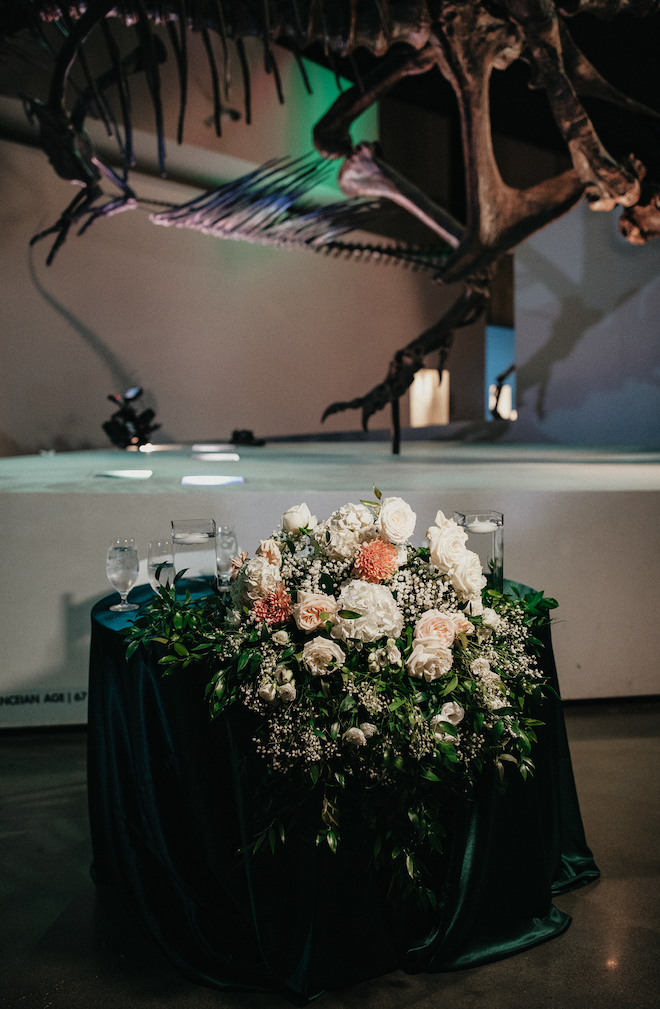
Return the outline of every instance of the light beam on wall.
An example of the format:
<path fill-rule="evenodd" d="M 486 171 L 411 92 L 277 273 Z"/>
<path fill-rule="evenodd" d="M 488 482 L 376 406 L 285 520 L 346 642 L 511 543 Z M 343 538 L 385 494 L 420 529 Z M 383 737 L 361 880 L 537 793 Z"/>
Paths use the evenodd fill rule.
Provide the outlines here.
<path fill-rule="evenodd" d="M 436 425 L 445 425 L 449 423 L 450 413 L 449 386 L 450 382 L 449 371 L 443 370 L 441 380 L 437 369 L 429 368 L 424 368 L 417 371 L 410 389 L 410 426 L 415 428 Z"/>

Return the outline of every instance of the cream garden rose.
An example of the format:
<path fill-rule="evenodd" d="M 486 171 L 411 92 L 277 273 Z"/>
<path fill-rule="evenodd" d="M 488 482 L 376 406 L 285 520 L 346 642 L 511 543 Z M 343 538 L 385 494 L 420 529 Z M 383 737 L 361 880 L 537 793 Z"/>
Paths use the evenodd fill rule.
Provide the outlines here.
<path fill-rule="evenodd" d="M 305 643 L 302 652 L 302 661 L 313 676 L 322 676 L 329 672 L 329 667 L 334 664 L 338 667 L 342 665 L 346 657 L 345 653 L 336 642 L 322 636 L 318 636 Z"/>
<path fill-rule="evenodd" d="M 331 631 L 332 637 L 343 640 L 374 641 L 382 637 L 397 638 L 401 633 L 403 626 L 403 617 L 390 590 L 387 586 L 362 581 L 358 579 L 350 582 L 341 590 L 337 603 L 338 613 Z M 341 617 L 339 614 L 342 609 L 360 614 L 358 618 Z"/>
<path fill-rule="evenodd" d="M 453 665 L 453 656 L 451 650 L 440 643 L 436 637 L 417 639 L 410 655 L 406 661 L 406 665 L 410 676 L 432 682 L 447 674 Z"/>
<path fill-rule="evenodd" d="M 301 630 L 309 632 L 317 629 L 322 622 L 322 614 L 328 614 L 324 619 L 334 618 L 337 608 L 337 602 L 334 597 L 304 590 L 299 590 L 297 594 L 297 601 L 293 607 L 293 614 L 297 627 Z"/>
<path fill-rule="evenodd" d="M 409 504 L 399 497 L 388 497 L 381 501 L 376 524 L 380 538 L 393 544 L 403 544 L 413 535 L 416 522 L 416 515 L 412 510 Z"/>
<path fill-rule="evenodd" d="M 282 516 L 282 525 L 284 532 L 294 536 L 298 535 L 303 527 L 313 529 L 317 524 L 317 520 L 316 516 L 312 516 L 308 507 L 304 502 L 302 504 L 290 507 Z"/>
<path fill-rule="evenodd" d="M 418 639 L 423 638 L 436 638 L 445 647 L 450 648 L 453 643 L 456 633 L 456 627 L 453 614 L 435 609 L 431 609 L 424 612 L 416 623 L 414 630 L 414 637 Z"/>

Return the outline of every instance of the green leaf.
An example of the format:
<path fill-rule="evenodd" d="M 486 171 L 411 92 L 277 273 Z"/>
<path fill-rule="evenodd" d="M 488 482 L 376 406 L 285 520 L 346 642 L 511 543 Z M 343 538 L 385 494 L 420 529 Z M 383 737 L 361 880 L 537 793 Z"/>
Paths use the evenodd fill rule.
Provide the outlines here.
<path fill-rule="evenodd" d="M 376 497 L 378 501 L 380 501 L 382 497 L 382 493 L 374 484 L 373 488 L 374 494 Z"/>
<path fill-rule="evenodd" d="M 423 777 L 428 780 L 434 782 L 439 782 L 441 779 L 431 770 L 427 768 L 424 770 Z"/>
<path fill-rule="evenodd" d="M 333 854 L 337 854 L 337 848 L 338 842 L 336 834 L 331 830 L 329 830 L 326 835 L 327 842 Z"/>
<path fill-rule="evenodd" d="M 358 619 L 362 617 L 361 613 L 347 609 L 343 609 L 338 611 L 338 616 L 347 619 Z"/>
<path fill-rule="evenodd" d="M 184 568 L 177 572 L 175 576 L 173 581 L 173 585 L 177 585 L 180 580 L 181 580 L 188 569 Z"/>
<path fill-rule="evenodd" d="M 312 764 L 310 767 L 310 775 L 313 785 L 317 784 L 319 777 L 319 768 L 317 764 Z"/>
<path fill-rule="evenodd" d="M 175 612 L 173 619 L 173 625 L 175 629 L 180 631 L 183 626 L 183 617 L 181 612 Z"/>
<path fill-rule="evenodd" d="M 450 680 L 444 688 L 440 692 L 440 696 L 445 696 L 455 690 L 458 684 L 458 678 L 455 673 Z"/>
<path fill-rule="evenodd" d="M 240 655 L 238 659 L 237 668 L 237 672 L 241 672 L 249 662 L 251 655 L 251 653 L 243 651 Z"/>
<path fill-rule="evenodd" d="M 344 714 L 352 710 L 357 707 L 357 703 L 352 695 L 347 695 L 342 701 L 339 708 L 339 714 Z"/>
<path fill-rule="evenodd" d="M 389 704 L 388 709 L 390 711 L 394 711 L 398 709 L 406 703 L 406 697 L 399 697 L 394 700 Z"/>
<path fill-rule="evenodd" d="M 179 642 L 175 642 L 173 647 L 179 656 L 184 657 L 188 657 L 189 653 L 188 649 L 182 644 Z"/>
<path fill-rule="evenodd" d="M 126 650 L 126 659 L 130 659 L 130 658 L 140 646 L 140 640 L 135 640 L 130 642 Z"/>
<path fill-rule="evenodd" d="M 377 835 L 374 842 L 374 858 L 377 859 L 382 847 L 382 839 L 380 835 Z"/>
<path fill-rule="evenodd" d="M 276 834 L 274 829 L 272 825 L 268 828 L 268 838 L 272 854 L 276 853 L 275 852 L 276 842 Z"/>

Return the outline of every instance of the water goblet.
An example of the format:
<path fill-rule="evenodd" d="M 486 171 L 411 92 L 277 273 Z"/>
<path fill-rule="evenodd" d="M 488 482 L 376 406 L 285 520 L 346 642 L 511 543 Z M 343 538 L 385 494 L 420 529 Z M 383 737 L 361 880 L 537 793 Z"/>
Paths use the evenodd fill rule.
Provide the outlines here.
<path fill-rule="evenodd" d="M 238 554 L 238 545 L 236 535 L 234 529 L 229 526 L 220 526 L 218 529 L 216 543 L 216 559 L 217 565 L 218 585 L 221 591 L 228 591 L 231 576 L 232 566 L 232 558 Z"/>
<path fill-rule="evenodd" d="M 169 538 L 161 541 L 153 541 L 149 544 L 147 572 L 150 584 L 156 593 L 160 587 L 173 584 L 174 572 L 173 544 Z"/>
<path fill-rule="evenodd" d="M 120 603 L 110 606 L 111 610 L 117 612 L 126 612 L 139 609 L 138 605 L 127 602 L 128 593 L 137 580 L 139 573 L 139 562 L 134 538 L 113 540 L 107 552 L 106 572 L 108 579 L 113 587 L 120 595 L 121 599 Z"/>

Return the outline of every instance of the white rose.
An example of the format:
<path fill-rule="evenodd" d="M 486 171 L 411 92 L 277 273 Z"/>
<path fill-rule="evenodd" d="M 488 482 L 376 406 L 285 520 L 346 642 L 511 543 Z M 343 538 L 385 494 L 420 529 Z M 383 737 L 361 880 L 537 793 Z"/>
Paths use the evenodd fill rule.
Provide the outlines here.
<path fill-rule="evenodd" d="M 273 641 L 277 644 L 282 645 L 286 645 L 289 641 L 289 633 L 285 630 L 279 630 L 274 632 L 271 636 Z"/>
<path fill-rule="evenodd" d="M 283 684 L 293 680 L 293 673 L 290 669 L 283 665 L 277 665 L 274 671 L 275 678 L 278 684 Z"/>
<path fill-rule="evenodd" d="M 312 529 L 317 525 L 317 517 L 311 515 L 308 506 L 304 503 L 297 506 L 293 506 L 286 511 L 282 517 L 282 526 L 285 532 L 293 536 L 298 535 L 301 529 L 306 527 Z"/>
<path fill-rule="evenodd" d="M 362 732 L 366 739 L 368 739 L 379 733 L 375 725 L 367 722 L 363 722 L 365 723 L 360 723 L 359 728 Z"/>
<path fill-rule="evenodd" d="M 400 635 L 403 627 L 403 616 L 396 603 L 389 588 L 383 585 L 371 583 L 356 579 L 344 586 L 337 601 L 338 612 L 343 609 L 359 613 L 360 617 L 354 619 L 341 617 L 337 615 L 331 633 L 334 638 L 367 641 L 374 641 L 382 637 L 395 638 Z"/>
<path fill-rule="evenodd" d="M 337 602 L 334 597 L 304 590 L 298 590 L 297 601 L 293 608 L 293 616 L 299 629 L 309 632 L 315 630 L 322 623 L 321 614 L 329 614 L 326 619 L 334 617 L 337 609 Z"/>
<path fill-rule="evenodd" d="M 440 715 L 434 715 L 430 721 L 430 727 L 437 742 L 448 741 L 453 741 L 453 737 L 449 733 L 445 732 L 440 723 L 442 720 Z"/>
<path fill-rule="evenodd" d="M 268 703 L 273 704 L 277 699 L 277 690 L 273 683 L 268 683 L 261 686 L 258 690 L 258 696 Z"/>
<path fill-rule="evenodd" d="M 500 624 L 500 618 L 496 611 L 489 607 L 484 607 L 482 615 L 482 622 L 484 626 L 492 630 L 497 630 Z"/>
<path fill-rule="evenodd" d="M 416 522 L 416 515 L 408 504 L 399 497 L 389 497 L 382 500 L 376 524 L 381 539 L 394 544 L 403 544 L 412 536 Z"/>
<path fill-rule="evenodd" d="M 278 690 L 278 693 L 281 700 L 286 703 L 291 703 L 296 697 L 296 689 L 293 683 L 287 682 L 280 686 Z"/>
<path fill-rule="evenodd" d="M 386 654 L 388 661 L 391 665 L 397 666 L 401 665 L 402 656 L 400 651 L 396 645 L 395 639 L 389 638 L 387 641 L 386 650 Z"/>
<path fill-rule="evenodd" d="M 366 745 L 367 739 L 364 732 L 359 728 L 353 727 L 344 732 L 344 739 L 349 743 L 356 745 Z"/>
<path fill-rule="evenodd" d="M 467 533 L 452 520 L 444 519 L 442 512 L 438 512 L 436 519 L 436 524 L 428 529 L 426 535 L 429 545 L 431 563 L 435 565 L 442 573 L 446 574 L 453 570 L 467 551 L 465 544 L 467 539 Z M 444 521 L 442 525 L 437 522 L 441 516 Z"/>
<path fill-rule="evenodd" d="M 319 525 L 315 532 L 315 540 L 330 559 L 348 560 L 354 557 L 362 543 L 377 539 L 377 531 L 373 515 L 367 507 L 361 504 L 350 503 L 336 510 L 327 520 Z"/>
<path fill-rule="evenodd" d="M 345 658 L 345 652 L 333 641 L 321 636 L 316 637 L 305 643 L 302 653 L 302 661 L 313 676 L 321 676 L 326 674 L 330 665 L 334 663 L 338 666 L 342 665 Z"/>
<path fill-rule="evenodd" d="M 260 540 L 260 545 L 256 552 L 257 556 L 265 557 L 270 564 L 281 567 L 282 557 L 279 546 L 274 539 L 270 538 L 265 540 Z"/>
<path fill-rule="evenodd" d="M 480 591 L 474 595 L 468 598 L 467 603 L 466 612 L 470 612 L 470 615 L 477 616 L 481 615 L 484 609 L 481 597 L 481 593 Z"/>
<path fill-rule="evenodd" d="M 409 657 L 405 662 L 410 676 L 431 682 L 442 677 L 452 668 L 453 658 L 451 650 L 442 645 L 438 638 L 425 638 L 417 640 Z"/>
<path fill-rule="evenodd" d="M 472 551 L 466 550 L 464 554 L 458 561 L 451 572 L 450 577 L 451 583 L 460 599 L 472 599 L 479 594 L 486 584 L 486 579 L 483 575 L 482 568 L 478 555 Z"/>
<path fill-rule="evenodd" d="M 465 710 L 461 705 L 453 701 L 449 701 L 444 704 L 439 714 L 441 720 L 455 726 L 459 724 L 463 719 L 465 715 Z"/>

